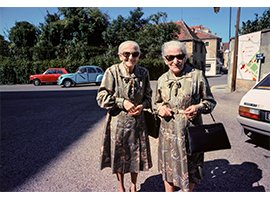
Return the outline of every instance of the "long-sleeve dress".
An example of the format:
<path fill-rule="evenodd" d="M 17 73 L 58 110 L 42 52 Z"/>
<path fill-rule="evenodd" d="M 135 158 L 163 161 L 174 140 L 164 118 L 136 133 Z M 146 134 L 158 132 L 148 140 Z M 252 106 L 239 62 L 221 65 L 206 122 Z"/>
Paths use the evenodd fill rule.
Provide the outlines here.
<path fill-rule="evenodd" d="M 148 69 L 136 65 L 132 74 L 129 74 L 122 63 L 111 66 L 105 71 L 97 96 L 97 101 L 99 106 L 109 110 L 107 114 L 102 146 L 101 153 L 102 151 L 101 168 L 102 169 L 106 167 L 111 167 L 113 173 L 124 173 L 133 172 L 137 173 L 140 171 L 151 169 L 152 165 L 148 135 L 143 112 L 137 116 L 132 116 L 124 109 L 123 104 L 124 100 L 128 100 L 137 106 L 137 105 L 142 104 L 144 108 L 149 108 L 151 104 L 152 91 L 150 85 Z"/>
<path fill-rule="evenodd" d="M 187 65 L 186 64 L 183 71 L 179 78 L 174 77 L 170 70 L 162 75 L 158 80 L 156 92 L 156 98 L 154 108 L 157 112 L 161 106 L 165 105 L 173 110 L 173 114 L 172 117 L 165 117 L 161 119 L 160 133 L 159 137 L 158 154 L 158 171 L 163 175 L 163 180 L 172 183 L 176 186 L 178 186 L 185 191 L 189 189 L 189 183 L 201 183 L 202 179 L 203 158 L 204 154 L 200 154 L 188 156 L 186 152 L 186 128 L 191 125 L 201 124 L 202 122 L 201 114 L 210 113 L 216 105 L 216 103 L 210 90 L 208 83 L 203 74 L 202 71 L 192 68 Z M 192 122 L 186 118 L 186 117 L 183 113 L 184 110 L 191 105 L 196 105 L 198 108 L 198 114 Z"/>

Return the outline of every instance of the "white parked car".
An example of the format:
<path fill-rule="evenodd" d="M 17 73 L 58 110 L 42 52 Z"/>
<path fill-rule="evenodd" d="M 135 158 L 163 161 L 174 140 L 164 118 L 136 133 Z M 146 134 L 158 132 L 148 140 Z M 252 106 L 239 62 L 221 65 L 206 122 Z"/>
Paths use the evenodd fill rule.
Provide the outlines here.
<path fill-rule="evenodd" d="M 270 136 L 270 73 L 265 77 L 250 90 L 244 95 L 240 102 L 239 107 L 239 114 L 237 117 L 238 122 L 243 126 L 245 134 L 249 136 L 250 136 L 254 133 L 259 133 L 268 136 Z"/>

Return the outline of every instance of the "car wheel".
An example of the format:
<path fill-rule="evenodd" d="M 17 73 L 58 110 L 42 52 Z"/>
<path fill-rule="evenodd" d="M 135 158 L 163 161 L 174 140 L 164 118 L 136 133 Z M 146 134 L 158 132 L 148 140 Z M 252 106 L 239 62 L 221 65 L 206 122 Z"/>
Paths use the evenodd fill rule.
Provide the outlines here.
<path fill-rule="evenodd" d="M 72 81 L 70 80 L 65 80 L 64 83 L 64 87 L 68 87 L 67 88 L 71 86 L 72 85 Z"/>
<path fill-rule="evenodd" d="M 34 79 L 33 82 L 34 85 L 37 86 L 41 85 L 41 83 L 39 79 Z"/>

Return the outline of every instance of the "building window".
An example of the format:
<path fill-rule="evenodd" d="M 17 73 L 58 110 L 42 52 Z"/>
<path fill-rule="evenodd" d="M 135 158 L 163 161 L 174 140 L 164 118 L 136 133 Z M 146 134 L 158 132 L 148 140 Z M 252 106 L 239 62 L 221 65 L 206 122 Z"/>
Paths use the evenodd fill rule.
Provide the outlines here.
<path fill-rule="evenodd" d="M 205 45 L 208 46 L 209 46 L 209 42 L 206 42 Z"/>
<path fill-rule="evenodd" d="M 205 71 L 208 72 L 211 70 L 211 64 L 206 64 L 205 67 Z"/>

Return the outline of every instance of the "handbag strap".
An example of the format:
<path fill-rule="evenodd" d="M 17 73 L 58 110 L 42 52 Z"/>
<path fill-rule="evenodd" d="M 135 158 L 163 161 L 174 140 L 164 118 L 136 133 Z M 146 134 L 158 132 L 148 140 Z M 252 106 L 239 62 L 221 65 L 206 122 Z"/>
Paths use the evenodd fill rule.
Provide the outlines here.
<path fill-rule="evenodd" d="M 151 102 L 150 106 L 149 110 L 150 109 L 152 114 L 154 115 L 158 115 L 158 113 L 154 111 L 152 104 Z"/>
<path fill-rule="evenodd" d="M 215 124 L 216 122 L 211 112 L 210 114 L 212 119 Z"/>

